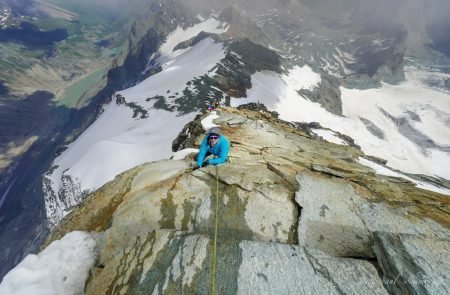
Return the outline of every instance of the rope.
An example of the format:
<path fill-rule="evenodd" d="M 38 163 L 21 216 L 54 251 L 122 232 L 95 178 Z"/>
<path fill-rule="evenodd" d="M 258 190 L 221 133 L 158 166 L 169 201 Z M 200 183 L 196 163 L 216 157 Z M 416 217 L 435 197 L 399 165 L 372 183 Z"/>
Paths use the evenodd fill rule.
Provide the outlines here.
<path fill-rule="evenodd" d="M 216 164 L 215 168 L 216 172 L 216 194 L 215 215 L 215 225 L 214 232 L 213 251 L 212 270 L 210 295 L 214 295 L 215 286 L 215 282 L 216 262 L 216 253 L 217 243 L 218 223 L 218 205 L 219 195 L 218 174 L 218 167 Z"/>
<path fill-rule="evenodd" d="M 258 124 L 259 110 L 259 101 L 258 99 L 257 108 L 257 113 L 255 122 L 256 130 L 258 129 Z"/>

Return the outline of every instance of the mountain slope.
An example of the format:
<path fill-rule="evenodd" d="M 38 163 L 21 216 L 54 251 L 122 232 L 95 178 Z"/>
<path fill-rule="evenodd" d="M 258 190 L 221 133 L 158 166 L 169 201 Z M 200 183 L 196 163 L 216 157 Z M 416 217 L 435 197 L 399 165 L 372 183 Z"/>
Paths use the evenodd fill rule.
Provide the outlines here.
<path fill-rule="evenodd" d="M 234 106 L 248 102 L 263 102 L 285 120 L 301 121 L 297 126 L 312 126 L 310 136 L 320 136 L 329 141 L 361 148 L 364 153 L 378 157 L 377 163 L 360 161 L 385 174 L 406 178 L 423 188 L 448 194 L 450 187 L 449 175 L 450 79 L 448 0 L 407 0 L 389 1 L 349 0 L 293 1 L 285 0 L 231 1 L 189 0 L 149 1 L 145 0 L 83 1 L 48 0 L 51 6 L 39 1 L 40 13 L 46 9 L 51 18 L 41 18 L 31 1 L 4 0 L 0 4 L 13 3 L 31 24 L 20 25 L 21 15 L 12 21 L 17 26 L 1 31 L 17 42 L 0 42 L 3 70 L 0 75 L 0 168 L 7 171 L 0 176 L 0 224 L 1 264 L 8 268 L 33 249 L 45 235 L 47 220 L 53 225 L 88 193 L 133 165 L 171 156 L 170 139 L 213 98 Z M 30 32 L 41 37 L 42 44 L 28 37 Z M 86 132 L 82 133 L 97 117 L 99 119 Z M 160 126 L 171 126 L 166 134 Z"/>
<path fill-rule="evenodd" d="M 383 84 L 378 88 L 364 90 L 352 89 L 341 86 L 344 79 L 332 72 L 314 71 L 320 64 L 313 62 L 302 67 L 292 64 L 292 58 L 272 46 L 264 36 L 272 36 L 272 31 L 263 30 L 229 7 L 216 18 L 205 19 L 200 16 L 194 21 L 176 26 L 176 22 L 170 26 L 173 30 L 159 47 L 147 60 L 144 72 L 154 70 L 151 76 L 137 86 L 118 92 L 115 98 L 116 102 L 105 107 L 105 111 L 94 124 L 55 161 L 45 180 L 47 215 L 52 224 L 57 224 L 66 210 L 77 203 L 89 191 L 94 190 L 121 172 L 137 164 L 170 157 L 170 138 L 213 98 L 234 106 L 249 102 L 263 102 L 271 110 L 278 112 L 281 118 L 288 121 L 317 122 L 332 135 L 338 133 L 352 137 L 355 144 L 368 154 L 386 159 L 391 169 L 434 177 L 438 185 L 430 184 L 421 176 L 411 176 L 422 182 L 422 186 L 432 190 L 448 193 L 450 188 L 445 178 L 449 176 L 450 158 L 449 126 L 445 123 L 450 116 L 445 110 L 450 109 L 448 93 L 428 87 L 421 76 L 429 74 L 414 67 L 400 68 L 408 80 L 397 85 Z M 146 44 L 146 27 L 140 27 L 139 31 L 132 36 L 134 44 Z M 250 39 L 236 37 L 233 29 L 238 24 L 244 27 L 243 34 L 248 35 Z M 165 13 L 176 13 L 178 19 L 177 10 L 172 11 L 172 4 L 159 8 Z M 128 52 L 142 52 L 141 62 L 146 53 L 138 46 Z M 170 126 L 167 132 L 158 126 Z M 265 44 L 268 49 L 255 43 Z M 224 24 L 220 19 L 230 21 Z M 424 97 L 431 97 L 427 102 Z M 324 132 L 319 129 L 316 134 Z"/>
<path fill-rule="evenodd" d="M 6 28 L 2 27 L 0 35 L 9 38 L 0 42 L 1 67 L 0 76 L 0 215 L 0 278 L 28 254 L 34 252 L 48 233 L 48 223 L 45 210 L 45 198 L 42 188 L 43 175 L 49 168 L 54 158 L 64 150 L 63 145 L 72 141 L 95 120 L 102 103 L 108 102 L 113 91 L 138 83 L 143 76 L 140 72 L 146 67 L 145 63 L 140 67 L 133 66 L 132 62 L 141 57 L 139 49 L 151 55 L 152 46 L 160 46 L 159 40 L 167 33 L 161 28 L 160 34 L 148 34 L 138 41 L 145 41 L 151 38 L 154 43 L 136 44 L 131 36 L 127 41 L 131 25 L 137 20 L 129 17 L 121 20 L 121 26 L 113 28 L 110 21 L 100 16 L 93 17 L 84 11 L 89 10 L 89 5 L 75 12 L 69 7 L 64 6 L 71 16 L 54 11 L 62 2 L 66 5 L 74 1 L 57 1 L 51 11 L 42 11 L 42 6 L 49 7 L 41 2 L 34 5 L 34 1 L 15 1 L 5 0 L 0 4 L 17 5 L 19 13 L 12 11 L 13 19 L 8 19 Z M 113 64 L 110 60 L 122 50 L 126 56 L 125 60 L 121 60 L 119 55 Z M 67 33 L 61 42 L 59 37 L 61 32 Z M 138 16 L 147 12 L 147 10 L 139 10 Z M 120 71 L 128 66 L 131 71 Z M 135 47 L 139 47 L 137 51 L 128 52 Z M 126 51 L 119 46 L 126 45 Z M 57 40 L 50 38 L 56 34 Z"/>
<path fill-rule="evenodd" d="M 86 294 L 101 294 L 121 291 L 171 293 L 209 292 L 210 286 L 215 211 L 219 217 L 217 252 L 216 289 L 231 294 L 260 290 L 273 294 L 293 291 L 302 295 L 319 290 L 354 292 L 370 287 L 373 292 L 384 294 L 401 290 L 439 292 L 449 288 L 441 263 L 449 263 L 438 258 L 449 246 L 450 231 L 446 200 L 447 196 L 416 188 L 412 183 L 402 178 L 375 174 L 371 168 L 361 165 L 358 160 L 365 155 L 358 149 L 312 138 L 293 124 L 281 121 L 264 112 L 221 108 L 213 123 L 218 124 L 231 142 L 229 161 L 217 168 L 209 166 L 193 171 L 189 166 L 192 156 L 184 160 L 166 160 L 141 165 L 121 174 L 87 198 L 85 202 L 68 215 L 53 233 L 51 240 L 60 238 L 72 230 L 95 231 L 102 233 L 97 240 L 99 256 L 86 286 Z M 190 133 L 198 147 L 203 133 Z M 413 277 L 419 280 L 432 280 L 428 283 L 404 283 Z M 190 125 L 207 123 L 204 115 Z M 399 274 L 401 278 L 398 283 L 388 283 Z M 219 211 L 214 209 L 217 196 Z M 380 268 L 380 278 L 374 265 Z M 428 261 L 425 269 L 422 259 Z"/>
<path fill-rule="evenodd" d="M 223 46 L 211 39 L 205 39 L 193 47 L 186 50 L 179 50 L 173 54 L 172 50 L 179 42 L 188 39 L 194 34 L 179 29 L 186 34 L 184 39 L 179 39 L 177 32 L 172 33 L 161 47 L 160 60 L 164 62 L 165 71 L 158 73 L 137 86 L 117 94 L 115 103 L 110 103 L 94 124 L 54 162 L 55 167 L 46 182 L 47 202 L 48 206 L 47 215 L 50 221 L 56 224 L 62 216 L 62 211 L 66 208 L 77 204 L 82 196 L 83 191 L 96 189 L 119 173 L 141 163 L 166 158 L 171 155 L 171 142 L 179 131 L 179 127 L 184 125 L 192 119 L 194 114 L 180 116 L 167 110 L 152 108 L 157 103 L 150 98 L 168 94 L 171 90 L 175 93 L 182 93 L 186 83 L 210 70 L 224 57 Z M 206 22 L 190 29 L 196 33 L 209 28 L 213 30 L 221 23 L 213 21 Z M 95 168 L 89 164 L 96 162 Z M 122 102 L 121 95 L 125 97 Z"/>

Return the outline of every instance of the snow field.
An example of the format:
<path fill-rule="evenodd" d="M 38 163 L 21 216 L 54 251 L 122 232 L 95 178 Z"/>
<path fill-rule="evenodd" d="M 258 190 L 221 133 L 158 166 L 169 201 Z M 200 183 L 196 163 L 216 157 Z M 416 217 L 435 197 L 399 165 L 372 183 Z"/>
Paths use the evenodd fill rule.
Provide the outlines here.
<path fill-rule="evenodd" d="M 298 94 L 297 90 L 304 88 L 310 88 L 320 82 L 320 75 L 312 71 L 307 65 L 301 68 L 295 66 L 288 75 L 281 75 L 271 72 L 258 72 L 252 75 L 252 87 L 248 92 L 247 98 L 232 98 L 231 103 L 233 107 L 241 104 L 260 101 L 270 109 L 279 113 L 281 119 L 289 121 L 312 122 L 318 122 L 324 127 L 351 136 L 366 154 L 386 159 L 389 166 L 405 172 L 437 176 L 448 179 L 450 174 L 450 157 L 449 153 L 434 149 L 428 149 L 426 154 L 414 143 L 403 135 L 394 121 L 387 116 L 385 112 L 396 118 L 405 118 L 415 128 L 441 145 L 450 146 L 450 100 L 447 94 L 424 86 L 420 81 L 415 78 L 414 73 L 407 75 L 407 81 L 399 85 L 382 84 L 382 88 L 363 90 L 341 88 L 343 113 L 344 117 L 337 116 L 327 111 L 317 103 L 312 102 Z M 368 130 L 360 118 L 368 119 L 384 132 L 384 139 L 377 137 Z M 420 117 L 422 121 L 414 121 L 408 112 L 413 112 Z"/>

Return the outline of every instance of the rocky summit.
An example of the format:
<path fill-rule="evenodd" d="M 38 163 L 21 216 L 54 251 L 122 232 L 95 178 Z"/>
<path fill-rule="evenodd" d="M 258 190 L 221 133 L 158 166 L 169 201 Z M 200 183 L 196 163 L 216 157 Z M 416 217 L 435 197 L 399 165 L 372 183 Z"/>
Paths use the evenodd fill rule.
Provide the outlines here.
<path fill-rule="evenodd" d="M 123 173 L 90 195 L 67 216 L 48 238 L 47 244 L 74 230 L 96 232 L 98 258 L 85 287 L 85 294 L 209 294 L 214 281 L 215 294 L 314 294 L 356 293 L 385 294 L 392 293 L 449 294 L 450 212 L 449 196 L 417 188 L 413 183 L 402 178 L 378 175 L 371 168 L 361 165 L 357 158 L 366 157 L 357 147 L 333 144 L 310 136 L 304 129 L 280 120 L 273 113 L 223 107 L 217 110 L 219 118 L 214 120 L 231 143 L 227 164 L 192 170 L 192 154 L 181 160 L 166 160 L 144 164 Z M 176 141 L 178 146 L 189 147 L 199 146 L 203 136 L 198 127 L 203 115 L 190 124 Z M 214 250 L 215 217 L 218 217 L 216 256 Z M 216 257 L 215 278 L 211 278 Z"/>

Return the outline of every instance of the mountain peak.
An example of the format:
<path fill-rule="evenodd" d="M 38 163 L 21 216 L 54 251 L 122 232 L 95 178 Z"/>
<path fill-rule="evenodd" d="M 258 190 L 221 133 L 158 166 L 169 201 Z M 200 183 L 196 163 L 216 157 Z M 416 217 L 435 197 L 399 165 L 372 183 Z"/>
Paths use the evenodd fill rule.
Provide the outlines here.
<path fill-rule="evenodd" d="M 292 290 L 298 293 L 307 293 L 318 288 L 322 290 L 350 292 L 368 287 L 380 294 L 404 288 L 402 284 L 382 284 L 387 280 L 398 275 L 405 279 L 422 275 L 440 278 L 437 260 L 450 235 L 447 215 L 442 210 L 447 196 L 419 189 L 407 179 L 378 175 L 370 168 L 361 164 L 364 154 L 358 148 L 330 143 L 310 136 L 305 132 L 267 112 L 222 107 L 218 111 L 219 118 L 214 120 L 231 143 L 228 161 L 225 165 L 205 167 L 194 171 L 190 168 L 192 154 L 183 160 L 166 160 L 143 164 L 121 174 L 92 194 L 66 217 L 53 233 L 48 242 L 75 230 L 100 232 L 97 242 L 99 257 L 86 286 L 86 294 L 112 293 L 121 291 L 134 292 L 138 290 L 162 293 L 208 293 L 210 282 L 214 229 L 214 215 L 218 214 L 218 228 L 216 288 L 226 293 L 240 293 L 244 290 L 265 290 L 271 294 Z M 203 136 L 198 128 L 188 135 L 191 139 L 185 147 L 198 146 Z M 431 263 L 423 275 L 420 261 L 416 258 L 422 255 Z M 443 286 L 437 284 L 426 286 L 431 293 Z M 409 241 L 416 246 L 415 250 L 402 245 L 402 241 Z M 197 117 L 191 126 L 200 124 L 204 116 Z M 380 278 L 374 265 L 381 268 Z M 219 211 L 214 209 L 217 196 Z M 353 280 L 361 275 L 367 279 Z M 403 268 L 407 263 L 408 271 Z"/>

